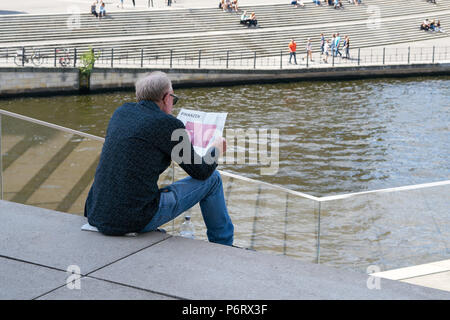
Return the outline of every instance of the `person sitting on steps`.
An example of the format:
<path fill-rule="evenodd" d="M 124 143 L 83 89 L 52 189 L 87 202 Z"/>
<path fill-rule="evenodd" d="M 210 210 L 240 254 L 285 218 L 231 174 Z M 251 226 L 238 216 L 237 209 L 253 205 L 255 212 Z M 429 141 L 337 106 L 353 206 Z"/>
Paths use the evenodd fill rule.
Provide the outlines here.
<path fill-rule="evenodd" d="M 240 23 L 246 25 L 244 24 L 248 24 L 250 20 L 250 16 L 247 13 L 247 11 L 244 11 L 242 15 L 241 14 Z"/>
<path fill-rule="evenodd" d="M 99 14 L 99 19 L 103 17 L 105 17 L 106 13 L 105 7 L 105 3 L 102 1 L 100 5 Z"/>
<path fill-rule="evenodd" d="M 425 19 L 421 25 L 420 28 L 421 30 L 428 31 L 430 27 L 430 24 L 428 19 Z"/>
<path fill-rule="evenodd" d="M 248 27 L 251 27 L 252 25 L 256 27 L 257 27 L 257 21 L 256 16 L 254 12 L 252 12 L 250 18 L 249 22 Z"/>
<path fill-rule="evenodd" d="M 291 5 L 292 5 L 297 8 L 300 6 L 300 7 L 305 8 L 305 5 L 303 1 L 301 0 L 293 0 L 291 1 Z"/>
<path fill-rule="evenodd" d="M 238 0 L 233 0 L 232 3 L 232 8 L 237 14 L 239 10 L 238 5 Z"/>
<path fill-rule="evenodd" d="M 225 6 L 224 11 L 227 11 L 231 12 L 232 11 L 232 7 L 231 0 L 225 0 Z"/>
<path fill-rule="evenodd" d="M 98 17 L 98 13 L 96 11 L 97 2 L 95 0 L 91 6 L 91 14 L 95 16 L 97 19 Z"/>

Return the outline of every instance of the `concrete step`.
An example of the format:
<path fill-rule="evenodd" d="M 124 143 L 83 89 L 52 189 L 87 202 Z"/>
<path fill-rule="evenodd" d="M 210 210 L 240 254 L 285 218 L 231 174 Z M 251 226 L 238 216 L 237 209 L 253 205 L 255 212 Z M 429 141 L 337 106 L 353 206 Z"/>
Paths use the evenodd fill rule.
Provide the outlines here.
<path fill-rule="evenodd" d="M 0 19 L 2 42 L 17 39 L 19 34 L 23 40 L 30 39 L 55 39 L 60 37 L 67 38 L 85 38 L 103 36 L 117 36 L 143 34 L 156 34 L 180 32 L 188 32 L 194 28 L 198 31 L 226 29 L 238 25 L 239 15 L 220 12 L 210 9 L 208 13 L 197 16 L 192 13 L 184 13 L 180 16 L 180 12 L 170 12 L 171 16 L 167 16 L 167 13 L 140 17 L 132 16 L 129 12 L 127 17 L 103 21 L 99 23 L 88 16 L 80 21 L 82 26 L 82 30 L 61 30 L 61 25 L 66 25 L 67 16 L 62 20 L 49 23 L 47 16 L 40 27 L 34 20 L 29 26 L 23 23 L 17 26 L 10 23 L 2 26 Z M 340 12 L 331 8 L 313 8 L 305 14 L 288 7 L 278 5 L 271 8 L 262 5 L 267 12 L 257 13 L 262 28 L 280 26 L 280 21 L 283 21 L 283 25 L 307 25 L 318 22 L 323 23 L 332 22 L 352 21 L 366 19 L 370 16 L 366 7 L 354 6 Z M 399 16 L 414 13 L 422 13 L 428 10 L 433 11 L 438 9 L 433 6 L 407 6 L 403 3 L 399 3 L 399 8 L 394 5 L 386 6 L 382 17 Z M 177 21 L 176 25 L 172 24 L 173 19 Z M 14 32 L 16 30 L 21 32 Z"/>
<path fill-rule="evenodd" d="M 3 289 L 0 293 L 2 299 L 134 299 L 167 299 L 175 297 L 182 299 L 234 300 L 336 299 L 413 299 L 449 299 L 450 293 L 387 279 L 381 279 L 381 290 L 371 290 L 367 284 L 369 279 L 367 274 L 299 261 L 288 257 L 230 247 L 153 232 L 133 237 L 108 237 L 95 232 L 86 232 L 79 229 L 87 220 L 82 217 L 4 201 L 0 201 L 0 248 Z M 80 290 L 72 290 L 67 287 L 67 270 L 70 265 L 76 265 L 81 276 Z M 210 285 L 198 285 L 206 282 Z"/>
<path fill-rule="evenodd" d="M 144 48 L 144 59 L 168 59 L 170 55 L 170 49 L 176 48 L 172 53 L 174 58 L 198 59 L 198 51 L 202 49 L 202 57 L 208 58 L 214 57 L 224 59 L 227 51 L 230 51 L 230 59 L 239 59 L 242 54 L 244 58 L 250 58 L 255 50 L 258 55 L 269 56 L 278 56 L 281 50 L 286 51 L 287 44 L 293 36 L 299 44 L 298 51 L 302 53 L 305 42 L 308 37 L 312 37 L 314 51 L 319 51 L 318 30 L 314 27 L 307 29 L 303 29 L 299 31 L 285 30 L 274 30 L 268 31 L 255 29 L 244 33 L 228 34 L 215 34 L 172 38 L 169 42 L 166 38 L 126 40 L 126 38 L 117 41 L 97 42 L 92 48 L 103 51 L 103 58 L 109 59 L 111 55 L 111 48 L 114 48 L 114 57 L 119 61 L 125 59 L 140 59 L 141 49 Z M 407 43 L 414 40 L 421 40 L 446 37 L 445 33 L 428 33 L 419 30 L 413 18 L 399 21 L 386 21 L 382 30 L 368 28 L 366 24 L 362 24 L 357 28 L 351 25 L 337 27 L 327 27 L 320 30 L 328 37 L 333 32 L 339 31 L 341 36 L 349 35 L 351 39 L 351 45 L 353 49 L 374 46 L 388 45 L 398 43 Z M 38 49 L 51 60 L 54 54 L 54 46 L 34 47 Z M 89 44 L 74 42 L 67 47 L 76 47 L 79 55 L 88 49 Z M 14 48 L 9 48 L 9 55 L 14 55 Z M 399 27 L 403 30 L 401 34 L 397 31 Z M 6 51 L 0 53 L 5 58 Z M 450 14 L 443 17 L 450 18 Z"/>

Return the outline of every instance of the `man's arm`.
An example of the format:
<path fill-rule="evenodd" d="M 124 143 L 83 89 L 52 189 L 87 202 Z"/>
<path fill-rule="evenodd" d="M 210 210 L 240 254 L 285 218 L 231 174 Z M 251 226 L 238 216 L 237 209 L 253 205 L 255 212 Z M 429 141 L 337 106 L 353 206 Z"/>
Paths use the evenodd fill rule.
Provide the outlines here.
<path fill-rule="evenodd" d="M 182 122 L 175 118 L 172 124 L 161 138 L 165 140 L 162 144 L 162 150 L 171 157 L 172 160 L 179 164 L 182 169 L 194 179 L 203 180 L 207 179 L 215 170 L 218 164 L 218 160 L 221 155 L 226 149 L 226 144 L 225 139 L 221 138 L 215 140 L 204 157 L 202 157 L 196 153 L 189 138 L 189 136 Z"/>

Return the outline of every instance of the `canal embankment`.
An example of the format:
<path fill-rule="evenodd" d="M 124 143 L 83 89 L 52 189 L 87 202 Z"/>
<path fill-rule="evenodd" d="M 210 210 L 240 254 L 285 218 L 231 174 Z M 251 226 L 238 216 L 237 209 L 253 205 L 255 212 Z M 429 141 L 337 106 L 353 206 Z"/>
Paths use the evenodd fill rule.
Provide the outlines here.
<path fill-rule="evenodd" d="M 401 64 L 362 66 L 310 67 L 311 68 L 262 69 L 186 68 L 94 68 L 90 76 L 88 91 L 92 93 L 106 91 L 133 89 L 136 80 L 145 73 L 158 70 L 168 73 L 175 88 L 203 86 L 224 86 L 229 85 L 305 81 L 342 80 L 378 78 L 450 75 L 450 63 L 420 63 L 416 64 Z M 40 68 L 28 67 L 19 68 L 11 67 L 0 67 L 0 97 L 66 94 L 78 93 L 83 90 L 79 69 L 75 68 L 60 68 L 44 67 Z"/>

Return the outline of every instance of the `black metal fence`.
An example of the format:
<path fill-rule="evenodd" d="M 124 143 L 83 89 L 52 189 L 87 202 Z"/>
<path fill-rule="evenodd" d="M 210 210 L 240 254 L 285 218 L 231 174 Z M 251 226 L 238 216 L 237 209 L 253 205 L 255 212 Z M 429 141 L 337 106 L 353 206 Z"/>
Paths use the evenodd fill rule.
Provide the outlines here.
<path fill-rule="evenodd" d="M 97 57 L 94 65 L 98 67 L 169 68 L 209 68 L 232 69 L 284 69 L 318 67 L 400 64 L 433 63 L 450 62 L 450 48 L 443 46 L 429 46 L 427 47 L 388 47 L 341 49 L 327 54 L 314 50 L 310 56 L 304 51 L 297 51 L 295 57 L 285 50 L 266 52 L 262 52 L 246 50 L 190 50 L 184 51 L 175 49 L 160 51 L 143 48 L 137 49 L 109 48 L 94 48 L 94 53 Z M 88 49 L 84 48 L 44 48 L 38 49 L 32 48 L 16 47 L 0 49 L 0 65 L 23 67 L 27 66 L 58 67 L 77 67 L 81 66 L 80 57 Z"/>

